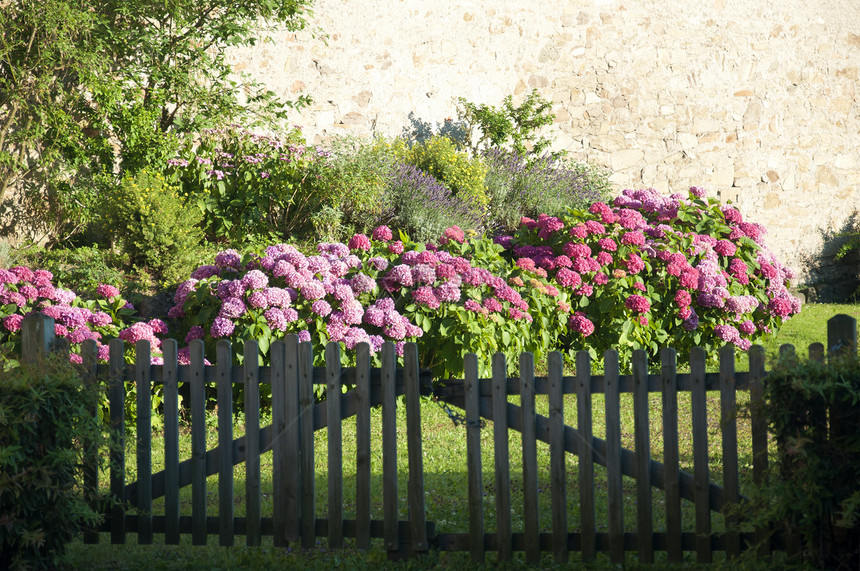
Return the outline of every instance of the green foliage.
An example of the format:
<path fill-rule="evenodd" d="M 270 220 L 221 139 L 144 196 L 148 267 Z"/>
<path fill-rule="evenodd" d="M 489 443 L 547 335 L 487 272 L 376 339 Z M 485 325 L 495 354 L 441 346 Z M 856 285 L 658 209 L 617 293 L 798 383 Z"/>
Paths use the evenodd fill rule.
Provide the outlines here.
<path fill-rule="evenodd" d="M 415 144 L 410 148 L 405 161 L 433 176 L 450 190 L 452 195 L 463 201 L 471 202 L 478 215 L 482 214 L 488 203 L 488 198 L 485 190 L 484 181 L 486 174 L 486 168 L 480 159 L 471 157 L 466 153 L 458 150 L 456 145 L 451 139 L 441 136 L 437 136 L 429 139 L 424 142 Z"/>
<path fill-rule="evenodd" d="M 16 251 L 14 263 L 5 264 L 5 268 L 19 264 L 50 271 L 57 285 L 74 291 L 79 294 L 92 295 L 100 284 L 117 284 L 125 282 L 127 289 L 134 289 L 135 284 L 129 283 L 124 272 L 125 260 L 121 255 L 95 245 L 72 248 L 47 249 L 37 246 L 24 247 Z"/>
<path fill-rule="evenodd" d="M 100 443 L 102 436 L 102 425 L 95 415 L 93 403 L 98 401 L 98 389 L 82 387 L 77 370 L 64 357 L 56 355 L 37 365 L 28 364 L 0 374 L 0 568 L 55 568 L 63 559 L 65 544 L 80 534 L 82 530 L 97 525 L 100 516 L 91 510 L 81 488 L 82 474 L 83 442 Z"/>
<path fill-rule="evenodd" d="M 553 141 L 546 137 L 538 137 L 537 133 L 542 127 L 551 125 L 555 117 L 551 110 L 551 103 L 541 97 L 535 88 L 519 106 L 515 106 L 511 95 L 506 96 L 501 107 L 472 103 L 461 97 L 457 100 L 459 120 L 466 125 L 468 143 L 476 155 L 485 150 L 495 148 L 512 151 L 522 156 L 540 157 L 551 145 Z"/>
<path fill-rule="evenodd" d="M 168 177 L 177 185 L 181 198 L 201 212 L 207 240 L 211 242 L 238 244 L 252 240 L 280 241 L 289 236 L 305 237 L 313 232 L 311 216 L 326 205 L 340 207 L 347 188 L 327 186 L 329 153 L 307 146 L 299 130 L 288 131 L 283 137 L 258 135 L 239 128 L 205 131 L 195 149 L 187 148 L 180 158 L 168 161 Z"/>
<path fill-rule="evenodd" d="M 169 184 L 161 174 L 144 170 L 133 176 L 126 176 L 118 187 L 107 196 L 105 209 L 108 229 L 124 254 L 128 255 L 131 264 L 147 270 L 160 283 L 172 283 L 182 278 L 198 261 L 198 246 L 202 238 L 202 233 L 196 226 L 202 217 L 196 209 L 187 207 L 179 196 L 178 187 Z"/>
<path fill-rule="evenodd" d="M 791 354 L 782 356 L 768 376 L 765 388 L 765 400 L 760 409 L 777 444 L 777 461 L 772 465 L 767 481 L 754 492 L 751 503 L 743 507 L 747 526 L 767 526 L 772 530 L 799 535 L 802 541 L 802 557 L 817 568 L 847 568 L 856 563 L 860 548 L 860 363 L 856 356 L 832 355 L 829 363 L 798 359 Z"/>

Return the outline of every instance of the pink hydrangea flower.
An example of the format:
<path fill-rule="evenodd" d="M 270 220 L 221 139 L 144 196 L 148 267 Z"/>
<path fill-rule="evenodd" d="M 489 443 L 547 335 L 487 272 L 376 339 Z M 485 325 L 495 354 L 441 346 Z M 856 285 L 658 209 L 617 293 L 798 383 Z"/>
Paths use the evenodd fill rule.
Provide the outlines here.
<path fill-rule="evenodd" d="M 594 332 L 595 328 L 594 324 L 584 315 L 578 312 L 570 316 L 568 323 L 570 329 L 575 332 L 580 334 L 586 337 L 590 335 Z"/>
<path fill-rule="evenodd" d="M 362 234 L 356 234 L 348 241 L 348 246 L 350 250 L 360 250 L 369 251 L 371 248 L 371 244 L 370 240 L 366 235 Z"/>
<path fill-rule="evenodd" d="M 241 256 L 235 249 L 228 249 L 217 254 L 215 260 L 215 265 L 223 269 L 239 270 L 241 265 Z"/>
<path fill-rule="evenodd" d="M 455 225 L 450 227 L 445 230 L 439 241 L 443 245 L 447 243 L 452 240 L 459 243 L 463 243 L 465 239 L 465 233 L 460 227 Z"/>
<path fill-rule="evenodd" d="M 9 331 L 17 331 L 21 329 L 21 324 L 23 320 L 23 316 L 17 314 L 13 314 L 4 318 L 2 322 L 4 327 Z"/>
<path fill-rule="evenodd" d="M 646 297 L 636 294 L 630 294 L 625 301 L 625 307 L 630 310 L 639 313 L 647 313 L 650 309 L 650 301 Z"/>
<path fill-rule="evenodd" d="M 373 240 L 382 241 L 388 241 L 392 239 L 393 235 L 391 230 L 388 226 L 382 225 L 373 230 L 372 235 Z"/>
<path fill-rule="evenodd" d="M 734 243 L 728 240 L 722 239 L 717 241 L 716 245 L 714 246 L 714 250 L 719 254 L 727 257 L 731 257 L 736 253 L 737 247 Z"/>

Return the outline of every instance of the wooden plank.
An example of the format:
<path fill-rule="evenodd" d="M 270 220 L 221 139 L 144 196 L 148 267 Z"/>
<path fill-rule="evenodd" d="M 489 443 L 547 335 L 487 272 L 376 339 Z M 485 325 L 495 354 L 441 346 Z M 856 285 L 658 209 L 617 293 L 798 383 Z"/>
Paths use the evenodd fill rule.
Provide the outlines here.
<path fill-rule="evenodd" d="M 756 345 L 751 348 L 749 355 L 750 391 L 751 431 L 753 462 L 753 483 L 758 486 L 764 483 L 768 467 L 768 439 L 767 424 L 763 409 L 764 404 L 765 354 L 764 346 Z M 758 528 L 755 533 L 759 557 L 768 558 L 771 554 L 768 531 L 764 528 Z"/>
<path fill-rule="evenodd" d="M 802 543 L 801 538 L 798 534 L 789 532 L 787 528 L 783 528 L 786 554 L 789 558 L 796 558 L 802 549 Z M 796 360 L 796 356 L 795 347 L 790 344 L 782 344 L 779 349 L 779 358 L 780 362 L 792 362 Z M 788 469 L 787 466 L 783 465 L 779 467 L 781 471 Z M 777 448 L 785 444 L 777 441 Z M 830 345 L 831 349 L 837 345 Z M 783 474 L 786 479 L 788 479 L 787 475 Z"/>
<path fill-rule="evenodd" d="M 604 355 L 606 442 L 607 493 L 608 497 L 607 509 L 609 534 L 609 545 L 610 559 L 613 564 L 624 564 L 624 538 L 623 499 L 621 453 L 619 376 L 618 353 L 614 350 L 607 350 Z"/>
<path fill-rule="evenodd" d="M 163 362 L 162 373 L 163 395 L 164 435 L 165 490 L 165 544 L 172 545 L 178 545 L 180 541 L 180 533 L 179 468 L 179 406 L 178 383 L 178 365 L 177 360 L 178 346 L 175 339 L 165 339 L 162 344 Z"/>
<path fill-rule="evenodd" d="M 261 490 L 260 445 L 259 437 L 260 427 L 259 349 L 256 341 L 246 340 L 243 345 L 244 387 L 245 434 L 246 458 L 245 462 L 246 540 L 246 546 L 259 546 L 261 541 Z"/>
<path fill-rule="evenodd" d="M 736 509 L 740 499 L 739 476 L 738 443 L 737 434 L 735 370 L 735 353 L 733 345 L 727 345 L 719 351 L 720 371 L 720 399 L 722 446 L 723 482 L 726 510 L 726 526 L 730 529 L 734 527 L 734 531 L 727 531 L 724 537 L 724 547 L 728 558 L 737 558 L 740 554 L 740 538 L 736 528 L 738 520 Z"/>
<path fill-rule="evenodd" d="M 469 548 L 471 560 L 476 563 L 483 564 L 485 560 L 484 529 L 482 461 L 481 454 L 481 422 L 479 399 L 478 357 L 473 353 L 469 353 L 464 358 L 464 377 L 466 426 L 467 438 L 467 464 L 469 495 Z"/>
<path fill-rule="evenodd" d="M 568 563 L 568 550 L 567 546 L 568 534 L 567 510 L 566 473 L 566 456 L 564 446 L 564 413 L 563 388 L 563 358 L 561 353 L 554 351 L 548 354 L 549 410 L 550 436 L 549 434 L 551 492 L 552 502 L 552 550 L 555 563 L 564 564 Z"/>
<path fill-rule="evenodd" d="M 699 347 L 693 347 L 690 353 L 690 361 L 692 388 L 691 393 L 691 414 L 693 438 L 694 476 L 694 493 L 697 561 L 701 564 L 708 564 L 712 562 L 711 538 L 711 517 L 708 493 L 709 489 L 709 477 L 707 427 L 707 409 L 705 380 L 706 360 L 706 355 L 703 349 Z"/>
<path fill-rule="evenodd" d="M 576 384 L 577 420 L 578 432 L 582 443 L 578 456 L 578 468 L 580 511 L 580 549 L 583 562 L 589 562 L 594 560 L 596 553 L 596 529 L 594 479 L 593 417 L 591 389 L 592 384 L 591 367 L 591 358 L 588 351 L 582 350 L 576 353 Z M 566 501 L 563 505 L 566 510 Z"/>
<path fill-rule="evenodd" d="M 314 424 L 313 412 L 314 402 L 313 379 L 313 354 L 310 342 L 304 342 L 299 345 L 299 408 L 301 471 L 301 544 L 304 549 L 310 549 L 314 547 L 316 542 L 315 521 L 315 481 Z"/>
<path fill-rule="evenodd" d="M 666 348 L 661 351 L 662 408 L 664 466 L 663 479 L 665 494 L 667 548 L 668 562 L 674 564 L 683 563 L 680 480 L 677 382 L 676 378 L 677 368 L 676 349 Z"/>
<path fill-rule="evenodd" d="M 191 423 L 192 519 L 192 545 L 207 545 L 207 531 L 206 527 L 207 513 L 206 426 L 206 410 L 204 345 L 202 340 L 198 339 L 189 343 L 190 356 L 189 375 L 189 386 L 191 413 Z"/>
<path fill-rule="evenodd" d="M 390 553 L 395 552 L 399 549 L 399 531 L 398 526 L 399 516 L 398 493 L 397 433 L 396 412 L 396 370 L 397 358 L 394 344 L 387 342 L 382 347 L 381 373 L 382 377 L 382 434 L 383 456 L 383 494 L 384 540 L 386 550 Z"/>
<path fill-rule="evenodd" d="M 99 472 L 99 440 L 86 439 L 83 444 L 84 455 L 83 464 L 84 495 L 88 505 L 95 513 L 100 513 L 98 476 Z M 84 369 L 83 382 L 88 389 L 93 389 L 98 383 L 97 358 L 97 342 L 92 339 L 87 339 L 81 345 L 81 355 Z M 96 528 L 88 528 L 84 531 L 83 538 L 84 544 L 96 544 L 99 540 L 99 535 Z M 97 398 L 89 408 L 89 413 L 96 417 L 98 413 L 99 402 Z"/>
<path fill-rule="evenodd" d="M 136 457 L 138 486 L 137 491 L 137 507 L 140 511 L 138 518 L 138 543 L 142 545 L 148 545 L 152 543 L 153 536 L 152 527 L 152 494 L 151 477 L 152 473 L 151 458 L 152 431 L 151 420 L 151 353 L 149 340 L 141 339 L 135 343 L 136 425 Z"/>
<path fill-rule="evenodd" d="M 340 347 L 338 343 L 330 342 L 326 345 L 325 358 L 327 375 L 326 390 L 328 449 L 328 545 L 329 549 L 339 549 L 343 547 L 343 490 L 341 402 L 342 388 L 340 374 Z"/>
<path fill-rule="evenodd" d="M 496 502 L 497 536 L 497 550 L 499 562 L 511 561 L 512 557 L 511 501 L 509 463 L 508 429 L 507 416 L 507 371 L 505 355 L 501 353 L 495 353 L 492 358 L 492 382 L 493 392 L 492 401 L 493 413 Z"/>
<path fill-rule="evenodd" d="M 283 368 L 285 375 L 280 406 L 287 412 L 282 420 L 284 425 L 281 439 L 285 448 L 281 453 L 284 459 L 282 470 L 286 471 L 282 481 L 284 488 L 282 509 L 284 510 L 285 526 L 286 543 L 298 542 L 301 535 L 301 454 L 300 408 L 299 386 L 300 362 L 300 347 L 297 335 L 288 335 L 279 345 L 277 349 L 283 356 Z"/>
<path fill-rule="evenodd" d="M 405 400 L 407 431 L 407 451 L 409 480 L 407 484 L 407 493 L 409 505 L 409 514 L 411 541 L 411 549 L 413 553 L 422 553 L 428 551 L 429 546 L 427 536 L 424 481 L 423 476 L 423 462 L 420 405 L 419 365 L 417 343 L 406 343 L 404 347 L 404 370 Z"/>
<path fill-rule="evenodd" d="M 232 351 L 230 342 L 226 340 L 219 340 L 216 345 L 217 395 L 218 419 L 219 467 L 218 487 L 219 493 L 219 545 L 227 547 L 234 545 L 234 510 L 232 445 L 233 435 L 232 410 L 233 406 L 232 391 Z"/>
<path fill-rule="evenodd" d="M 286 435 L 289 415 L 287 411 L 287 363 L 290 346 L 297 348 L 297 336 L 288 336 L 286 340 L 273 342 L 270 347 L 270 361 L 272 404 L 272 420 L 274 431 L 272 466 L 273 504 L 273 546 L 282 548 L 288 545 L 287 529 L 288 525 L 289 483 L 289 476 L 296 466 L 290 464 L 290 450 Z"/>
<path fill-rule="evenodd" d="M 22 319 L 21 328 L 21 361 L 27 363 L 32 363 L 43 359 L 51 352 L 55 337 L 55 324 L 53 318 L 41 313 L 31 313 Z"/>
<path fill-rule="evenodd" d="M 355 391 L 357 403 L 356 416 L 356 545 L 357 549 L 369 549 L 371 545 L 370 540 L 371 504 L 371 463 L 370 372 L 371 367 L 370 356 L 370 344 L 362 342 L 356 348 L 356 386 Z"/>
<path fill-rule="evenodd" d="M 125 544 L 125 538 L 125 391 L 123 370 L 125 366 L 124 357 L 124 342 L 119 339 L 112 339 L 109 343 L 109 407 L 111 434 L 110 473 L 110 487 L 112 499 L 114 503 L 111 508 L 110 523 L 112 544 Z"/>
<path fill-rule="evenodd" d="M 652 500 L 650 464 L 651 456 L 650 439 L 649 404 L 648 379 L 648 366 L 647 355 L 644 350 L 638 349 L 633 352 L 632 366 L 634 385 L 634 438 L 636 458 L 637 520 L 637 539 L 638 559 L 640 563 L 649 564 L 654 562 Z"/>
<path fill-rule="evenodd" d="M 534 354 L 523 352 L 520 357 L 520 381 L 521 393 L 520 398 L 522 455 L 523 469 L 523 508 L 526 562 L 530 564 L 537 564 L 540 560 L 538 492 L 536 420 L 534 385 Z"/>

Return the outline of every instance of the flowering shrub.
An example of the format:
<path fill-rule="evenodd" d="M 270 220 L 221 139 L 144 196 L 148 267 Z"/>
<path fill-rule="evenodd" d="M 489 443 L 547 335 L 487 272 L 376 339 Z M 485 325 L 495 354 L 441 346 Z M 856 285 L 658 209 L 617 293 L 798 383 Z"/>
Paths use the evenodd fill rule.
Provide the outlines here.
<path fill-rule="evenodd" d="M 467 152 L 458 150 L 455 142 L 444 136 L 433 136 L 425 141 L 414 144 L 407 153 L 406 161 L 434 177 L 462 201 L 471 204 L 475 215 L 482 217 L 488 202 L 484 184 L 486 168 L 480 159 L 471 157 Z"/>
<path fill-rule="evenodd" d="M 570 305 L 557 288 L 535 279 L 528 283 L 516 275 L 508 276 L 506 261 L 500 257 L 502 248 L 487 239 L 466 241 L 464 231 L 457 227 L 446 229 L 439 246 L 415 244 L 402 236 L 397 241 L 387 226 L 377 227 L 370 237 L 358 233 L 347 243 L 320 243 L 316 254 L 307 256 L 290 245 L 269 246 L 259 255 L 241 256 L 231 249 L 216 255 L 215 264 L 199 267 L 177 290 L 169 316 L 177 320 L 176 334 L 186 342 L 203 338 L 210 359 L 218 339 L 226 338 L 234 342 L 257 339 L 265 363 L 271 342 L 292 332 L 313 343 L 318 364 L 322 362 L 324 345 L 330 341 L 344 343 L 343 362 L 349 364 L 356 344 L 367 341 L 375 354 L 384 341 L 393 341 L 401 354 L 405 342 L 418 341 L 423 365 L 432 368 L 439 378 L 462 373 L 463 354 L 473 351 L 485 354 L 502 350 L 514 359 L 524 349 L 544 353 L 551 339 L 534 333 L 534 327 L 564 329 Z M 532 311 L 545 310 L 551 317 L 541 317 L 535 326 Z M 188 360 L 188 348 L 180 350 L 180 359 Z M 240 361 L 237 342 L 235 358 Z"/>
<path fill-rule="evenodd" d="M 779 263 L 763 242 L 764 228 L 744 221 L 738 209 L 706 197 L 703 190 L 694 186 L 686 199 L 679 194 L 664 198 L 652 190 L 624 191 L 611 206 L 597 201 L 587 211 L 573 210 L 562 218 L 543 215 L 536 220 L 524 218 L 516 235 L 497 238 L 513 264 L 535 275 L 548 277 L 574 297 L 568 332 L 560 338 L 560 346 L 570 351 L 589 349 L 595 357 L 610 348 L 619 350 L 620 357 L 629 359 L 631 349 L 644 348 L 655 358 L 660 347 L 675 347 L 683 360 L 692 346 L 701 346 L 709 352 L 728 342 L 744 350 L 800 309 L 800 301 L 789 294 L 787 286 L 793 274 Z"/>
<path fill-rule="evenodd" d="M 197 147 L 186 149 L 183 155 L 167 161 L 167 171 L 172 181 L 178 184 L 181 196 L 202 212 L 205 231 L 210 242 L 242 242 L 250 237 L 269 239 L 274 236 L 286 236 L 292 233 L 309 231 L 309 216 L 325 204 L 338 204 L 340 198 L 330 189 L 322 189 L 318 172 L 327 168 L 328 152 L 307 146 L 299 130 L 288 132 L 285 138 L 257 135 L 241 128 L 204 130 Z"/>

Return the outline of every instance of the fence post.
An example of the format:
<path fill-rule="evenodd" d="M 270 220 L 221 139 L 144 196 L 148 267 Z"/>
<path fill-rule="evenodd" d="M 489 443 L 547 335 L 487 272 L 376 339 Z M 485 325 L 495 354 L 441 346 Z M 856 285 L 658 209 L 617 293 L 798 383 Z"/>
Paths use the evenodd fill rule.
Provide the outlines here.
<path fill-rule="evenodd" d="M 842 313 L 828 319 L 827 328 L 827 351 L 830 356 L 837 354 L 853 355 L 856 353 L 857 341 L 856 319 Z"/>
<path fill-rule="evenodd" d="M 31 363 L 46 357 L 53 347 L 55 335 L 54 322 L 54 318 L 38 313 L 28 315 L 24 318 L 21 325 L 22 331 L 22 349 L 21 356 L 22 362 L 27 362 Z"/>

